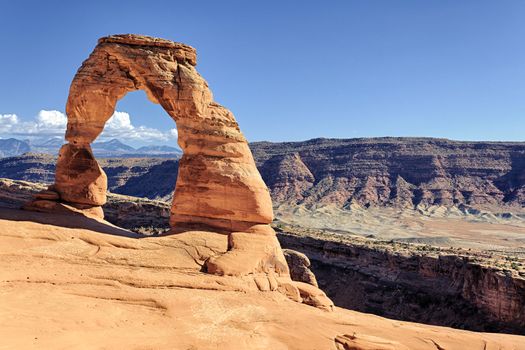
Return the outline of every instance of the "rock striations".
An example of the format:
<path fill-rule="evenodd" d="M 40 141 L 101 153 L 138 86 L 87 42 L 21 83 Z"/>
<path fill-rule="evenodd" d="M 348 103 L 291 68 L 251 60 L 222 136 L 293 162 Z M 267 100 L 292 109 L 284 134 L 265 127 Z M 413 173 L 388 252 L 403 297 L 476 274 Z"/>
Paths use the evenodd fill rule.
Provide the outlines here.
<path fill-rule="evenodd" d="M 290 298 L 330 310 L 332 302 L 317 288 L 303 288 L 300 284 L 294 285 L 289 276 L 289 270 L 274 231 L 269 225 L 273 219 L 273 210 L 269 192 L 257 169 L 249 147 L 232 113 L 214 101 L 207 83 L 196 71 L 196 52 L 192 47 L 158 38 L 126 34 L 101 38 L 94 50 L 75 75 L 71 85 L 66 110 L 68 121 L 66 135 L 67 143 L 60 150 L 56 167 L 55 184 L 47 190 L 36 195 L 36 200 L 27 205 L 27 209 L 46 211 L 81 211 L 92 217 L 103 217 L 102 206 L 106 203 L 107 177 L 93 155 L 91 144 L 101 133 L 106 123 L 114 112 L 117 101 L 131 91 L 143 89 L 151 101 L 160 104 L 177 125 L 179 135 L 178 142 L 184 153 L 179 162 L 177 181 L 170 218 L 173 233 L 195 230 L 228 233 L 228 252 L 207 258 L 206 268 L 209 273 L 220 275 L 254 275 L 260 291 L 280 290 Z"/>
<path fill-rule="evenodd" d="M 337 306 L 368 313 L 373 313 L 386 317 L 479 331 L 506 332 L 525 335 L 525 276 L 511 270 L 506 270 L 482 261 L 476 261 L 474 256 L 454 254 L 445 251 L 427 252 L 423 254 L 412 247 L 405 249 L 391 245 L 368 245 L 359 239 L 349 240 L 342 240 L 336 236 L 312 237 L 289 232 L 280 232 L 279 239 L 284 249 L 294 279 L 303 280 L 314 273 L 320 286 L 334 302 Z M 299 250 L 310 258 L 291 262 L 288 251 L 298 255 L 294 250 Z"/>
<path fill-rule="evenodd" d="M 309 207 L 330 204 L 344 209 L 356 203 L 360 206 L 407 208 L 435 206 L 457 207 L 468 206 L 490 206 L 498 210 L 504 207 L 525 207 L 525 142 L 467 142 L 428 138 L 371 138 L 367 139 L 317 139 L 301 142 L 281 143 L 259 142 L 249 144 L 258 168 L 270 191 L 274 205 L 302 205 Z M 135 196 L 166 200 L 171 197 L 177 176 L 175 168 L 178 162 L 174 159 L 144 159 L 134 159 L 101 159 L 100 164 L 108 176 L 108 185 L 111 192 Z M 28 154 L 20 157 L 0 159 L 0 177 L 41 182 L 52 182 L 52 159 L 43 155 Z"/>

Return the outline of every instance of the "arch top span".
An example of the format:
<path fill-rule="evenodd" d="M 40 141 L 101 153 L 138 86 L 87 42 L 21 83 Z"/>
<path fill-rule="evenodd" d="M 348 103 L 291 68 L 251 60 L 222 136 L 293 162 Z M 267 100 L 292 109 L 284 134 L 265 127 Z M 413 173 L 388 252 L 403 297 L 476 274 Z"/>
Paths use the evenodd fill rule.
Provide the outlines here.
<path fill-rule="evenodd" d="M 103 37 L 98 40 L 98 44 L 113 43 L 133 46 L 148 47 L 160 47 L 169 49 L 179 60 L 186 61 L 193 66 L 196 66 L 197 62 L 197 58 L 196 49 L 190 46 L 185 44 L 164 39 L 141 35 L 131 34 L 117 34 Z"/>
<path fill-rule="evenodd" d="M 101 133 L 105 123 L 112 116 L 117 101 L 131 91 L 144 90 L 150 101 L 161 105 L 174 120 L 187 119 L 191 116 L 206 118 L 206 109 L 212 105 L 213 97 L 206 82 L 196 71 L 196 50 L 188 45 L 140 35 L 125 34 L 103 37 L 90 55 L 78 70 L 71 84 L 66 109 L 68 120 L 66 139 L 74 143 L 91 143 Z"/>

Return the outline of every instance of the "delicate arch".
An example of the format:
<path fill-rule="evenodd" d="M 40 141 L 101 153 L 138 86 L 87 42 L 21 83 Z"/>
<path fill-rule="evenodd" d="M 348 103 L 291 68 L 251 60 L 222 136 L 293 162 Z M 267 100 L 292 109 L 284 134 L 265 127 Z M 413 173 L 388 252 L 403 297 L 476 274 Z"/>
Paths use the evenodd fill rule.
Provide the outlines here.
<path fill-rule="evenodd" d="M 107 178 L 93 156 L 90 145 L 102 131 L 105 124 L 113 113 L 117 102 L 128 92 L 140 89 L 145 91 L 150 101 L 160 104 L 176 122 L 179 134 L 178 143 L 183 150 L 169 223 L 175 227 L 211 227 L 223 231 L 267 231 L 270 227 L 262 228 L 260 224 L 268 224 L 274 219 L 269 192 L 258 171 L 247 143 L 232 113 L 215 102 L 206 82 L 196 71 L 196 51 L 190 46 L 161 39 L 134 35 L 116 35 L 100 39 L 94 50 L 77 72 L 72 82 L 66 108 L 68 120 L 66 139 L 69 143 L 62 147 L 57 164 L 55 187 L 61 199 L 78 207 L 101 206 L 106 202 Z"/>

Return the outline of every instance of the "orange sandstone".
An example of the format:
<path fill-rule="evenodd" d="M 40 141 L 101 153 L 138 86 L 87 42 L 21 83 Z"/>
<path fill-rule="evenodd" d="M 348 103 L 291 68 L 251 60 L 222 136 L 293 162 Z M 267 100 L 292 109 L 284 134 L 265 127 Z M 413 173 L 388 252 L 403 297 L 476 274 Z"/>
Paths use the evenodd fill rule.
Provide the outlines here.
<path fill-rule="evenodd" d="M 183 151 L 169 220 L 174 233 L 197 229 L 229 234 L 227 252 L 209 258 L 205 266 L 209 273 L 227 276 L 253 275 L 260 290 L 280 290 L 290 297 L 327 309 L 332 309 L 333 303 L 317 288 L 306 292 L 293 284 L 289 276 L 289 269 L 274 231 L 269 225 L 274 218 L 270 194 L 257 169 L 251 151 L 232 113 L 214 101 L 207 83 L 196 71 L 196 49 L 186 45 L 152 37 L 127 34 L 101 38 L 90 56 L 85 60 L 72 81 L 66 108 L 68 121 L 66 136 L 68 143 L 62 147 L 57 163 L 54 189 L 59 200 L 53 200 L 48 190 L 25 208 L 43 211 L 63 211 L 70 207 L 93 217 L 104 217 L 100 206 L 106 202 L 107 178 L 94 157 L 90 145 L 100 134 L 114 112 L 117 101 L 131 91 L 144 90 L 151 101 L 160 104 L 177 125 L 179 135 L 178 142 Z"/>

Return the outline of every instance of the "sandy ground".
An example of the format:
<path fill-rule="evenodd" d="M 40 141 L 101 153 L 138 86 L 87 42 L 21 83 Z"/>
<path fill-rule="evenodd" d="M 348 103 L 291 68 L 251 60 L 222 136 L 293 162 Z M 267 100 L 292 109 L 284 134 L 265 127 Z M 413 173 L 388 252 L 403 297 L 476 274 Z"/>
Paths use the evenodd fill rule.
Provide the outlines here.
<path fill-rule="evenodd" d="M 292 207 L 283 206 L 276 209 L 276 217 L 283 223 L 316 229 L 345 232 L 383 240 L 394 240 L 408 242 L 421 243 L 444 247 L 469 248 L 488 251 L 493 250 L 521 254 L 525 254 L 525 214 L 512 214 L 508 213 L 497 215 L 486 211 L 472 212 L 462 212 L 456 208 L 434 207 L 416 210 L 409 209 L 377 208 L 362 209 L 356 206 L 344 210 L 331 206 L 325 206 L 309 209 L 300 206 Z"/>
<path fill-rule="evenodd" d="M 278 292 L 258 292 L 252 277 L 218 277 L 201 272 L 201 265 L 208 256 L 225 252 L 227 237 L 209 232 L 189 232 L 173 236 L 142 238 L 102 221 L 5 209 L 0 210 L 0 349 L 304 349 L 525 349 L 525 337 L 470 332 L 397 321 L 337 308 L 333 313 L 291 301 Z"/>

